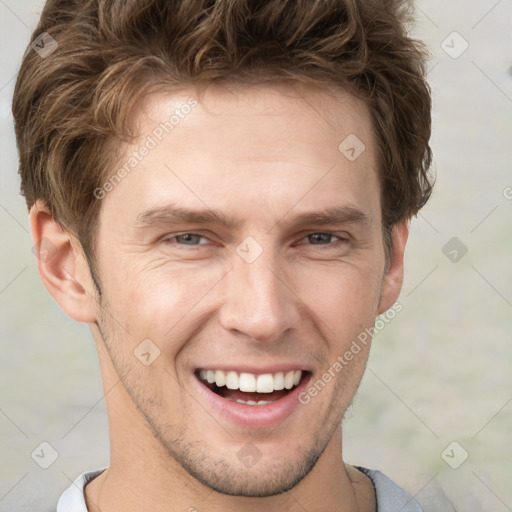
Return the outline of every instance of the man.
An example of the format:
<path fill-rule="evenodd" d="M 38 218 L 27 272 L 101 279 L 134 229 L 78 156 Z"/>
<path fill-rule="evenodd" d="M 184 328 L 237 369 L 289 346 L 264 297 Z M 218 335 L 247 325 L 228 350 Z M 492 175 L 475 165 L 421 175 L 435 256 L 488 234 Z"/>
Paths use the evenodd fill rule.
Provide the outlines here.
<path fill-rule="evenodd" d="M 371 340 L 357 341 L 398 300 L 409 221 L 430 196 L 430 93 L 424 77 L 422 46 L 406 36 L 407 4 L 395 1 L 320 0 L 248 2 L 240 0 L 201 1 L 50 1 L 46 4 L 19 73 L 13 105 L 23 190 L 29 208 L 32 233 L 39 250 L 38 268 L 44 285 L 71 319 L 89 323 L 98 352 L 110 424 L 111 466 L 80 475 L 59 501 L 57 511 L 117 512 L 199 510 L 424 511 L 416 500 L 380 472 L 343 463 L 341 421 L 362 379 Z"/>

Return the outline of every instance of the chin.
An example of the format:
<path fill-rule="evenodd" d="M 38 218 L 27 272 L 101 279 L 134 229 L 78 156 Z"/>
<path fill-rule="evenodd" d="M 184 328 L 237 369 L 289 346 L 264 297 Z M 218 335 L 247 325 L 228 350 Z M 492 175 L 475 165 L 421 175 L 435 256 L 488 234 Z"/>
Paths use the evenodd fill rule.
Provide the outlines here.
<path fill-rule="evenodd" d="M 249 459 L 245 458 L 241 448 L 235 452 L 231 447 L 224 450 L 224 454 L 217 449 L 210 449 L 201 442 L 187 443 L 182 437 L 171 442 L 166 442 L 159 436 L 169 454 L 193 478 L 205 486 L 221 494 L 233 496 L 248 497 L 269 497 L 284 493 L 295 487 L 312 470 L 328 444 L 329 439 L 322 440 L 315 436 L 311 441 L 311 448 L 306 452 L 299 452 L 294 456 L 289 454 L 276 454 L 272 452 L 271 445 L 267 444 L 268 455 L 260 452 L 258 456 Z M 257 450 L 253 444 L 249 442 L 245 445 Z M 231 457 L 225 456 L 230 452 L 234 453 Z"/>
<path fill-rule="evenodd" d="M 207 487 L 221 494 L 244 497 L 269 497 L 284 493 L 295 487 L 314 467 L 320 455 L 315 453 L 309 453 L 297 461 L 288 461 L 276 463 L 266 463 L 262 460 L 258 461 L 251 467 L 244 467 L 243 465 L 225 460 L 212 461 L 213 464 L 202 464 L 198 467 L 192 467 L 183 462 L 182 465 L 190 475 Z"/>

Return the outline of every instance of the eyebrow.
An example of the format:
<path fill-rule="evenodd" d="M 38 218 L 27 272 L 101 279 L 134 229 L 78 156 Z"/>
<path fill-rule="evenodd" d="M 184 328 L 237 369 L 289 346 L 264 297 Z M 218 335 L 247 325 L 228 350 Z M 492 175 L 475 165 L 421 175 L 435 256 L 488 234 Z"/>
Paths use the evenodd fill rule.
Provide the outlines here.
<path fill-rule="evenodd" d="M 146 210 L 136 216 L 136 227 L 142 228 L 147 227 L 164 226 L 182 223 L 191 224 L 221 225 L 230 230 L 234 230 L 242 224 L 242 220 L 235 218 L 215 209 L 203 209 L 197 210 L 171 205 L 167 205 Z M 292 217 L 288 220 L 283 220 L 288 216 L 289 212 L 273 225 L 282 224 L 298 227 L 309 225 L 323 225 L 360 224 L 369 227 L 372 223 L 372 219 L 369 214 L 351 205 L 344 205 L 322 209 L 318 211 L 304 212 Z"/>

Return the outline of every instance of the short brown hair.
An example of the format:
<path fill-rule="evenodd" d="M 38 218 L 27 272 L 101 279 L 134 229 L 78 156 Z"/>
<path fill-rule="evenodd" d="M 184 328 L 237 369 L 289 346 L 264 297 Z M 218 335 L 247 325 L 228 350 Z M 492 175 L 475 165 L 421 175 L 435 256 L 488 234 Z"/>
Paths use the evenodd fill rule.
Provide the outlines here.
<path fill-rule="evenodd" d="M 21 188 L 29 209 L 37 199 L 43 200 L 56 220 L 76 235 L 83 247 L 92 269 L 94 235 L 100 204 L 93 192 L 112 170 L 117 155 L 109 142 L 128 137 L 127 117 L 134 104 L 155 87 L 206 84 L 225 81 L 260 83 L 284 79 L 323 87 L 339 85 L 363 100 L 370 110 L 377 147 L 382 187 L 382 214 L 385 233 L 395 224 L 416 214 L 429 198 L 434 183 L 429 171 L 432 156 L 429 143 L 431 124 L 431 93 L 425 78 L 425 51 L 423 45 L 408 36 L 407 28 L 412 19 L 410 2 L 392 0 L 48 0 L 30 43 L 46 32 L 59 45 L 44 59 L 29 45 L 24 56 L 14 92 L 13 111 L 20 162 Z"/>

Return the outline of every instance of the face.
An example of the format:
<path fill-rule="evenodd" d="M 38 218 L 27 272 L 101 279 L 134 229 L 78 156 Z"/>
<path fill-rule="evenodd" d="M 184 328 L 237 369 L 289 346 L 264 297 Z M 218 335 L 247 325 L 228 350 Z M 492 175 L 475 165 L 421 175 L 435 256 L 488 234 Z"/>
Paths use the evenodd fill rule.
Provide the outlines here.
<path fill-rule="evenodd" d="M 374 325 L 376 315 L 391 306 L 396 297 L 387 280 L 381 225 L 380 189 L 369 113 L 364 105 L 341 90 L 330 96 L 318 91 L 271 86 L 236 90 L 213 86 L 198 100 L 194 90 L 149 96 L 133 115 L 142 136 L 132 145 L 124 146 L 119 168 L 136 155 L 129 172 L 120 172 L 102 200 L 96 257 L 102 293 L 96 342 L 106 347 L 112 363 L 139 415 L 144 419 L 165 453 L 201 482 L 222 493 L 249 496 L 273 495 L 290 488 L 306 476 L 340 429 L 341 420 L 358 387 L 368 356 L 368 344 L 339 371 L 332 366 L 363 330 Z M 324 384 L 310 400 L 304 400 L 306 391 L 322 377 Z M 172 129 L 164 123 L 174 115 Z"/>

